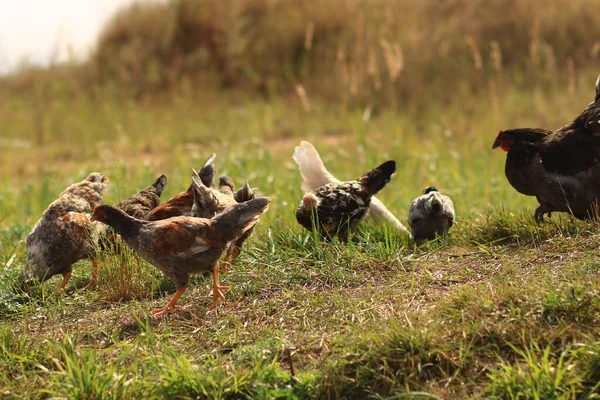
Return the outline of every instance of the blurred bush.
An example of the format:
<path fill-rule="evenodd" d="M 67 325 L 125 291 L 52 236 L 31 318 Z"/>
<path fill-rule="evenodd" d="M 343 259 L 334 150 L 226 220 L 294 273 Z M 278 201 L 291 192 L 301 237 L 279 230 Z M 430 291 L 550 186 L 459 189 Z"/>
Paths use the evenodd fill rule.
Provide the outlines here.
<path fill-rule="evenodd" d="M 295 91 L 301 98 L 316 96 L 350 105 L 396 107 L 402 104 L 424 105 L 432 99 L 446 103 L 455 97 L 499 90 L 502 84 L 537 85 L 559 80 L 574 89 L 579 70 L 598 65 L 600 46 L 600 25 L 594 22 L 594 11 L 600 9 L 600 0 L 392 0 L 173 0 L 161 3 L 136 4 L 120 11 L 106 26 L 99 37 L 96 50 L 85 65 L 74 66 L 63 75 L 86 88 L 98 83 L 138 96 L 177 91 L 195 93 L 210 88 L 238 88 L 266 96 Z"/>

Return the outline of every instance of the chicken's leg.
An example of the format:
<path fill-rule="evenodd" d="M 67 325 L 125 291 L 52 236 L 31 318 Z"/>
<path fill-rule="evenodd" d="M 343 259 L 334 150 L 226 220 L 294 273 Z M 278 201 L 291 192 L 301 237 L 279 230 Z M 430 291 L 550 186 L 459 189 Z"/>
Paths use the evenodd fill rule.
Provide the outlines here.
<path fill-rule="evenodd" d="M 545 204 L 540 204 L 540 206 L 535 210 L 534 214 L 534 218 L 536 222 L 536 223 L 540 223 L 544 222 L 544 215 L 547 214 L 550 218 L 552 213 L 553 209 Z"/>
<path fill-rule="evenodd" d="M 64 293 L 64 289 L 68 283 L 71 277 L 72 273 L 71 270 L 63 275 L 63 279 L 61 282 L 57 291 L 57 293 Z"/>
<path fill-rule="evenodd" d="M 231 244 L 231 247 L 226 251 L 226 255 L 223 261 L 223 273 L 227 274 L 228 272 L 229 267 L 234 264 L 240 252 L 240 251 L 236 246 L 235 248 L 235 244 Z"/>
<path fill-rule="evenodd" d="M 218 261 L 213 268 L 213 302 L 212 307 L 216 306 L 217 302 L 224 300 L 224 294 L 220 291 L 230 289 L 230 286 L 221 286 L 219 280 L 219 275 L 220 267 Z"/>
<path fill-rule="evenodd" d="M 98 264 L 96 260 L 93 261 L 92 272 L 92 276 L 90 282 L 84 287 L 80 290 L 88 290 L 94 287 L 98 284 Z"/>
<path fill-rule="evenodd" d="M 185 291 L 188 287 L 186 286 L 179 289 L 178 290 L 166 306 L 161 308 L 152 310 L 151 313 L 158 315 L 162 315 L 169 311 L 173 309 L 180 309 L 181 307 L 176 305 L 177 302 L 181 296 Z"/>

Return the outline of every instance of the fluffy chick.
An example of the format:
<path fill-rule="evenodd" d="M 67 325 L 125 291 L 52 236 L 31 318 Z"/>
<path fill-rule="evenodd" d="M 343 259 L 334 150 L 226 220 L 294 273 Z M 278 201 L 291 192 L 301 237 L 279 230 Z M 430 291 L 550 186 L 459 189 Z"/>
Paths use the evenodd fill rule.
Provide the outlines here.
<path fill-rule="evenodd" d="M 413 200 L 410 207 L 408 222 L 411 228 L 414 240 L 419 244 L 439 236 L 447 234 L 454 222 L 455 216 L 454 206 L 452 200 L 447 196 L 440 193 L 436 187 L 431 186 L 424 189 L 424 194 Z"/>
<path fill-rule="evenodd" d="M 73 184 L 64 190 L 54 202 L 49 205 L 26 239 L 27 259 L 24 269 L 18 278 L 19 282 L 23 286 L 35 279 L 44 281 L 58 274 L 63 274 L 63 279 L 58 290 L 61 290 L 67 285 L 72 273 L 72 264 L 81 259 L 87 258 L 92 259 L 94 266 L 94 271 L 97 271 L 97 265 L 94 258 L 97 236 L 89 217 L 95 207 L 102 203 L 103 194 L 106 189 L 108 178 L 97 172 L 93 172 L 81 182 Z M 93 285 L 94 277 L 88 286 Z"/>

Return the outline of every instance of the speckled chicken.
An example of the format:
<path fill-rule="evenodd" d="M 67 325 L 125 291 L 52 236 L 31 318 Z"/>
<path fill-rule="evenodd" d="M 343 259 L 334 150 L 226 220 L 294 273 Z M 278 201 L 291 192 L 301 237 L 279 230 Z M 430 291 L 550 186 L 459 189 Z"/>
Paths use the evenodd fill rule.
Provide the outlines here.
<path fill-rule="evenodd" d="M 67 285 L 72 273 L 72 264 L 81 259 L 92 259 L 96 271 L 95 251 L 96 231 L 90 219 L 91 211 L 101 203 L 108 179 L 98 172 L 94 172 L 81 182 L 72 185 L 65 189 L 54 202 L 49 205 L 26 239 L 27 259 L 24 270 L 17 280 L 24 286 L 33 279 L 44 281 L 58 274 L 64 275 L 59 290 L 63 289 Z M 94 286 L 94 276 L 88 287 Z"/>
<path fill-rule="evenodd" d="M 181 193 L 170 199 L 166 202 L 153 209 L 146 217 L 147 220 L 154 221 L 179 216 L 192 216 L 192 207 L 194 203 L 194 196 L 193 183 L 186 191 Z M 212 186 L 216 170 L 214 166 L 214 162 L 216 155 L 212 154 L 205 163 L 199 174 L 200 178 L 206 187 L 211 187 Z"/>
<path fill-rule="evenodd" d="M 396 161 L 387 161 L 355 181 L 328 183 L 305 195 L 296 212 L 296 219 L 303 226 L 309 230 L 316 226 L 320 234 L 326 238 L 331 238 L 337 235 L 342 241 L 347 242 L 349 238 L 349 231 L 354 228 L 365 216 L 369 208 L 372 196 L 380 191 L 390 180 L 396 168 Z"/>
<path fill-rule="evenodd" d="M 440 193 L 437 188 L 431 186 L 424 189 L 424 194 L 418 197 L 411 203 L 408 221 L 412 231 L 413 238 L 418 245 L 437 236 L 441 236 L 447 234 L 454 222 L 455 216 L 454 204 L 449 197 Z"/>
<path fill-rule="evenodd" d="M 534 212 L 535 221 L 541 222 L 546 214 L 550 216 L 552 212 L 567 212 L 579 219 L 587 219 L 591 217 L 598 217 L 598 201 L 600 197 L 600 127 L 600 75 L 596 83 L 596 99 L 571 123 L 553 132 L 543 129 L 517 129 L 500 131 L 492 147 L 494 149 L 499 147 L 508 153 L 505 168 L 505 172 L 510 184 L 521 194 L 536 196 L 540 205 Z"/>
<path fill-rule="evenodd" d="M 301 187 L 305 194 L 329 183 L 337 183 L 341 182 L 327 170 L 316 148 L 309 141 L 301 141 L 300 145 L 295 148 L 293 158 L 298 165 L 303 181 Z M 392 212 L 390 212 L 382 202 L 374 196 L 372 196 L 367 216 L 372 219 L 376 223 L 389 223 L 401 232 L 409 233 L 406 228 L 396 217 Z"/>
<path fill-rule="evenodd" d="M 181 216 L 158 221 L 146 221 L 133 218 L 115 207 L 104 205 L 95 209 L 92 219 L 109 225 L 118 232 L 128 245 L 175 282 L 178 291 L 164 308 L 153 310 L 154 313 L 161 314 L 171 309 L 179 308 L 176 303 L 188 286 L 190 274 L 213 271 L 213 305 L 224 298 L 222 291 L 230 288 L 219 283 L 219 260 L 228 244 L 238 238 L 258 221 L 259 216 L 266 211 L 270 202 L 270 198 L 258 198 L 242 204 L 233 205 L 222 213 L 210 219 Z"/>

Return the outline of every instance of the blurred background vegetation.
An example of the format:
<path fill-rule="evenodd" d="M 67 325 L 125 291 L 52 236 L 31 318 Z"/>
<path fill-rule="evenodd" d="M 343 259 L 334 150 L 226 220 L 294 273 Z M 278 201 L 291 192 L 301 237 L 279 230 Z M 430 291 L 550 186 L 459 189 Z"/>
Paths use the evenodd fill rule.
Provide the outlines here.
<path fill-rule="evenodd" d="M 556 82 L 574 91 L 580 69 L 599 64 L 600 30 L 593 11 L 600 9 L 600 0 L 423 0 L 419 1 L 397 0 L 171 0 L 165 2 L 135 4 L 119 12 L 105 27 L 89 60 L 79 65 L 56 66 L 47 71 L 26 70 L 1 82 L 3 87 L 15 90 L 45 91 L 57 78 L 67 93 L 93 92 L 99 87 L 139 99 L 153 97 L 163 100 L 173 95 L 195 95 L 217 89 L 240 89 L 267 99 L 283 94 L 298 95 L 305 107 L 307 99 L 316 97 L 350 106 L 426 109 L 431 102 L 447 103 L 465 95 L 500 95 L 507 84 L 525 87 L 546 86 Z"/>

